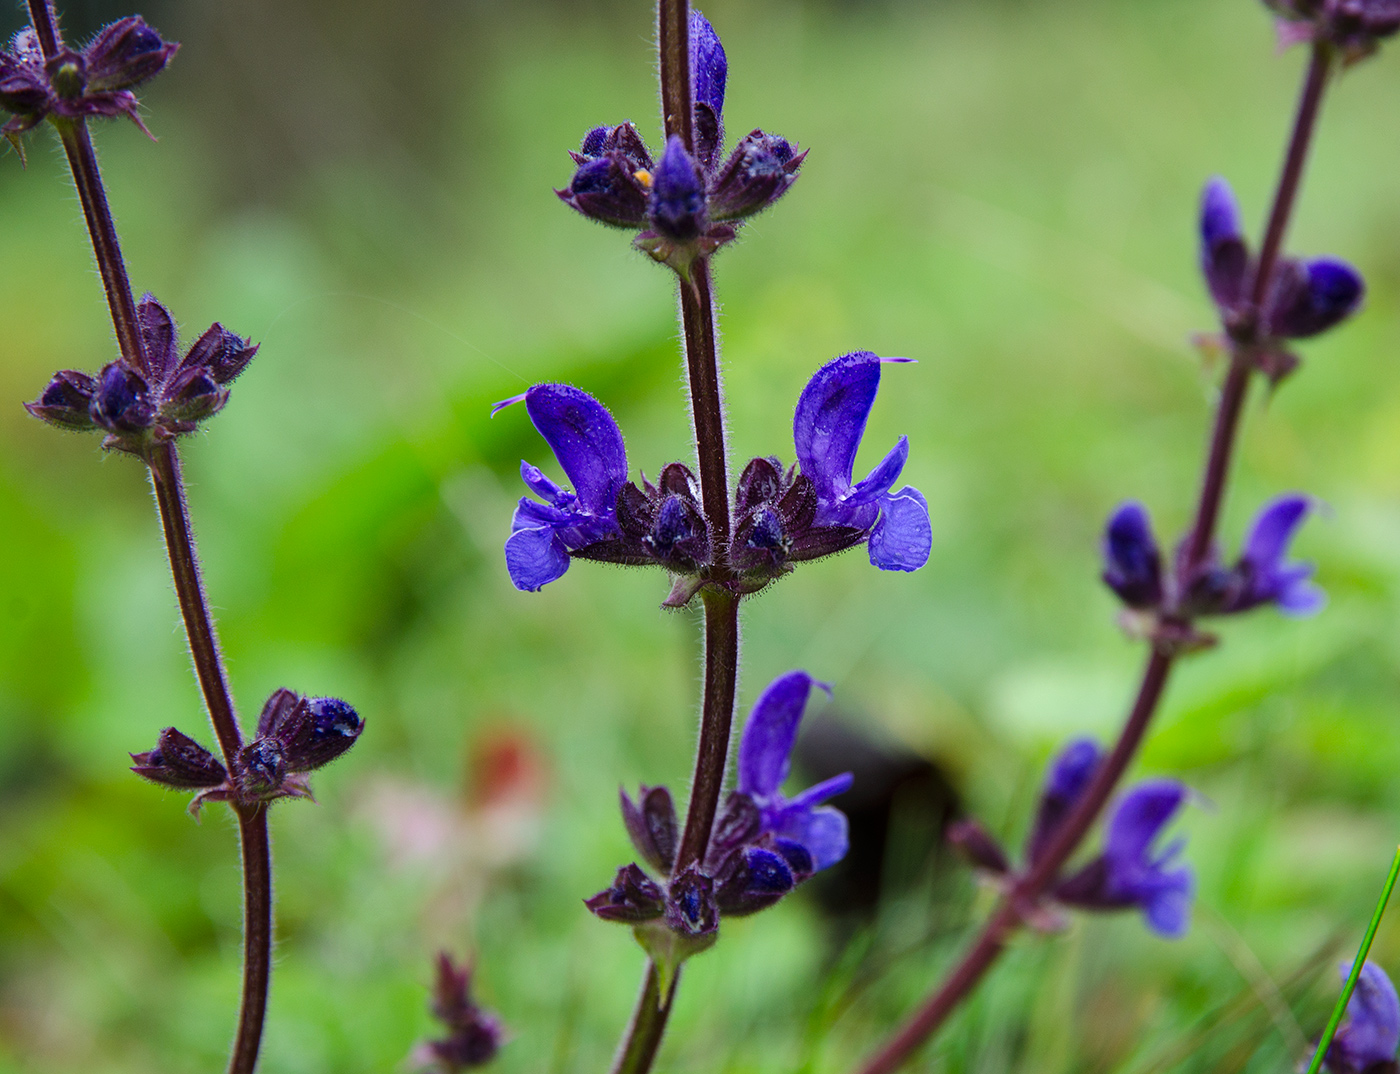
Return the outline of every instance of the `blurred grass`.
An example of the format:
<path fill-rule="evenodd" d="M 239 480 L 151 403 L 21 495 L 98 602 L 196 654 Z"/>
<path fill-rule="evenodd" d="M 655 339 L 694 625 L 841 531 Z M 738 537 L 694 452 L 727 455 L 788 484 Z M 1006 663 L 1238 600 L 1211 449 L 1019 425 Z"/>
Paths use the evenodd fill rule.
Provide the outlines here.
<path fill-rule="evenodd" d="M 548 452 L 519 412 L 488 420 L 489 403 L 546 377 L 576 382 L 609 404 L 647 472 L 688 453 L 671 290 L 663 273 L 555 203 L 570 148 L 591 124 L 634 118 L 650 133 L 655 102 L 646 4 L 265 5 L 246 0 L 147 11 L 185 50 L 146 98 L 157 147 L 128 127 L 104 127 L 98 139 L 134 282 L 169 304 L 192 333 L 216 318 L 264 344 L 226 412 L 186 450 L 193 509 L 236 694 L 247 715 L 278 685 L 347 696 L 369 720 L 362 745 L 315 781 L 320 802 L 273 813 L 281 933 L 264 1065 L 267 1074 L 397 1070 L 414 1039 L 431 1031 L 423 991 L 437 944 L 478 951 L 481 995 L 514 1029 L 501 1072 L 602 1070 L 635 995 L 641 953 L 579 907 L 630 854 L 613 802 L 617 782 L 686 782 L 697 684 L 693 617 L 662 614 L 663 578 L 583 564 L 535 597 L 511 589 L 500 554 L 523 456 L 544 464 Z M 934 5 L 715 1 L 705 7 L 730 52 L 730 133 L 761 125 L 812 148 L 799 185 L 718 261 L 734 457 L 790 452 L 792 402 L 819 362 L 856 347 L 921 359 L 887 373 L 861 463 L 910 435 L 909 480 L 928 494 L 936 539 L 930 566 L 912 577 L 877 575 L 858 554 L 807 567 L 747 608 L 741 703 L 794 665 L 836 682 L 840 706 L 938 761 L 975 813 L 1017 837 L 1044 757 L 1070 733 L 1113 733 L 1139 666 L 1094 575 L 1100 521 L 1124 497 L 1144 498 L 1168 533 L 1191 511 L 1210 386 L 1186 340 L 1211 318 L 1193 267 L 1193 202 L 1206 175 L 1228 175 L 1252 220 L 1264 215 L 1300 70 L 1300 54 L 1274 55 L 1268 19 L 1250 0 L 952 0 Z M 1330 96 L 1292 239 L 1298 252 L 1344 255 L 1367 273 L 1370 305 L 1353 324 L 1307 349 L 1302 374 L 1251 414 L 1224 529 L 1232 545 L 1264 497 L 1300 487 L 1331 505 L 1300 539 L 1332 601 L 1323 616 L 1297 623 L 1266 613 L 1226 626 L 1226 645 L 1182 668 L 1140 769 L 1182 775 L 1204 796 L 1184 825 L 1201 882 L 1197 927 L 1174 945 L 1149 937 L 1135 919 L 1079 920 L 1064 936 L 1025 938 L 916 1070 L 1259 1071 L 1288 1067 L 1287 1041 L 1319 1030 L 1335 990 L 1333 956 L 1360 934 L 1400 827 L 1400 372 L 1400 140 L 1394 136 L 1400 73 L 1393 50 L 1347 74 Z M 76 205 L 53 148 L 33 140 L 28 171 L 0 165 L 0 291 L 9 298 L 0 356 L 0 521 L 0 1072 L 204 1071 L 220 1067 L 236 1009 L 239 912 L 234 831 L 216 808 L 192 825 L 180 798 L 137 783 L 123 762 L 168 723 L 204 733 L 149 498 L 139 467 L 33 422 L 19 408 L 57 367 L 96 368 L 113 350 Z M 749 1074 L 841 1071 L 929 986 L 987 900 L 962 872 L 909 891 L 842 949 L 805 897 L 727 929 L 723 944 L 688 967 L 662 1069 Z M 538 772 L 493 813 L 469 761 L 505 736 Z M 1383 925 L 1374 957 L 1400 970 L 1400 930 Z M 401 839 L 427 830 L 429 851 L 405 862 Z"/>

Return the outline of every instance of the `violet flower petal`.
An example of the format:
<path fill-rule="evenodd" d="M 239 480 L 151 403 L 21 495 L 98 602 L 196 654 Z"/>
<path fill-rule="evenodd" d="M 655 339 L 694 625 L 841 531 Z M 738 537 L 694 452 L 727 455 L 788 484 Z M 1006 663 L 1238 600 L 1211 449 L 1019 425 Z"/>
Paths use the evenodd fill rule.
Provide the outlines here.
<path fill-rule="evenodd" d="M 525 393 L 526 409 L 536 428 L 549 444 L 561 466 L 572 483 L 580 505 L 594 516 L 611 517 L 618 492 L 627 479 L 627 460 L 622 435 L 615 421 L 604 406 L 587 393 L 567 385 L 546 383 L 534 386 Z"/>
<path fill-rule="evenodd" d="M 1103 755 L 1101 747 L 1091 739 L 1085 738 L 1072 741 L 1059 753 L 1050 766 L 1041 795 L 1036 817 L 1026 848 L 1026 858 L 1033 866 L 1044 853 L 1061 822 L 1069 815 L 1088 787 Z"/>
<path fill-rule="evenodd" d="M 868 552 L 871 564 L 882 570 L 915 571 L 926 564 L 932 548 L 932 532 L 926 500 L 918 490 L 906 485 L 896 493 L 880 500 L 880 518 L 871 530 L 868 541 Z"/>
<path fill-rule="evenodd" d="M 567 548 L 553 530 L 548 528 L 532 528 L 515 531 L 505 542 L 505 555 L 508 572 L 517 589 L 534 592 L 563 575 L 568 570 L 570 561 Z"/>
<path fill-rule="evenodd" d="M 1308 261 L 1298 266 L 1299 279 L 1296 286 L 1286 289 L 1279 308 L 1271 309 L 1268 314 L 1268 327 L 1272 334 L 1291 339 L 1309 338 L 1330 329 L 1355 312 L 1363 300 L 1365 289 L 1364 280 L 1356 270 L 1344 261 L 1324 258 Z"/>
<path fill-rule="evenodd" d="M 893 486 L 898 479 L 907 461 L 909 448 L 907 436 L 901 436 L 898 442 L 882 461 L 873 468 L 867 476 L 856 483 L 842 501 L 845 505 L 856 506 L 874 502 L 884 496 Z"/>
<path fill-rule="evenodd" d="M 850 489 L 855 458 L 878 387 L 880 376 L 880 359 L 871 352 L 863 351 L 844 355 L 822 366 L 802 390 L 794 417 L 794 438 L 797 456 L 802 472 L 815 484 L 820 500 L 833 501 Z"/>
<path fill-rule="evenodd" d="M 1230 186 L 1223 178 L 1215 177 L 1208 182 L 1202 194 L 1200 214 L 1201 258 L 1202 271 L 1213 299 L 1222 308 L 1232 308 L 1243 298 L 1249 272 L 1249 256 L 1241 228 L 1239 210 Z"/>
<path fill-rule="evenodd" d="M 653 175 L 651 191 L 647 206 L 648 217 L 658 232 L 673 240 L 684 242 L 698 238 L 706 226 L 705 181 L 697 162 L 686 150 L 684 144 L 678 135 L 671 135 Z"/>
<path fill-rule="evenodd" d="M 793 671 L 773 681 L 758 699 L 744 728 L 738 755 L 738 791 L 756 798 L 767 798 L 778 791 L 790 771 L 790 757 L 799 725 L 814 681 L 805 671 Z"/>
<path fill-rule="evenodd" d="M 849 849 L 849 836 L 848 821 L 844 813 L 835 808 L 824 806 L 800 815 L 793 815 L 775 830 L 775 834 L 792 840 L 802 845 L 812 857 L 815 870 L 820 871 L 842 860 Z"/>
<path fill-rule="evenodd" d="M 692 86 L 692 97 L 696 104 L 706 104 L 717 116 L 722 116 L 727 78 L 727 59 L 719 37 L 711 24 L 697 9 L 691 7 L 689 24 L 690 44 L 690 70 Z"/>

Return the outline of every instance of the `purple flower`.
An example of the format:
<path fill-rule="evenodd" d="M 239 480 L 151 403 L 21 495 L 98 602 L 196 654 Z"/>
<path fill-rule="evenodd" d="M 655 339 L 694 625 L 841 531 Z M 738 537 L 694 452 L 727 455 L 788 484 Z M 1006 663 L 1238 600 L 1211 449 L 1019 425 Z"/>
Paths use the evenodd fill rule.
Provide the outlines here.
<path fill-rule="evenodd" d="M 129 91 L 160 72 L 180 46 L 167 42 L 138 16 L 131 16 L 106 26 L 80 53 L 66 49 L 46 63 L 33 28 L 25 28 L 14 37 L 8 50 L 0 51 L 0 107 L 14 115 L 0 130 L 19 149 L 18 136 L 52 115 L 69 119 L 126 116 L 142 129 L 137 98 Z"/>
<path fill-rule="evenodd" d="M 1289 546 L 1297 529 L 1312 509 L 1313 501 L 1305 496 L 1295 494 L 1281 497 L 1268 504 L 1257 516 L 1235 570 L 1235 578 L 1225 611 L 1238 612 L 1266 603 L 1276 604 L 1282 612 L 1293 615 L 1308 615 L 1320 610 L 1326 597 L 1310 580 L 1315 570 L 1312 564 L 1286 562 Z"/>
<path fill-rule="evenodd" d="M 1258 328 L 1266 343 L 1265 350 L 1278 350 L 1277 344 L 1268 347 L 1268 342 L 1312 337 L 1332 328 L 1355 312 L 1364 297 L 1364 280 L 1350 265 L 1335 259 L 1323 258 L 1306 261 L 1282 257 L 1276 265 L 1268 294 L 1258 315 Z M 1202 194 L 1200 216 L 1200 261 L 1207 285 L 1228 331 L 1244 324 L 1252 313 L 1248 308 L 1257 266 L 1243 235 L 1237 202 L 1226 180 L 1218 177 L 1209 180 Z M 1297 361 L 1283 360 L 1284 371 L 1290 370 Z M 1289 356 L 1270 355 L 1275 365 Z"/>
<path fill-rule="evenodd" d="M 532 422 L 553 450 L 557 460 L 574 486 L 573 493 L 561 488 L 530 463 L 522 461 L 520 473 L 525 483 L 543 502 L 524 497 L 519 502 L 512 521 L 512 533 L 505 546 L 506 563 L 513 582 L 520 590 L 535 591 L 567 572 L 570 553 L 618 535 L 616 507 L 619 492 L 627 479 L 627 460 L 622 435 L 612 416 L 594 397 L 564 384 L 533 385 L 527 392 L 496 404 L 491 413 L 523 400 Z"/>
<path fill-rule="evenodd" d="M 1362 1074 L 1394 1071 L 1397 1050 L 1400 1046 L 1400 998 L 1386 973 L 1372 962 L 1365 962 L 1347 1006 L 1346 1017 L 1338 1029 L 1326 1056 L 1325 1067 L 1333 1074 Z M 1351 972 L 1352 964 L 1344 961 L 1339 967 L 1344 982 Z"/>
<path fill-rule="evenodd" d="M 634 244 L 684 275 L 697 257 L 706 256 L 736 236 L 735 224 L 773 204 L 793 183 L 805 155 L 784 139 L 756 130 L 739 141 L 727 160 L 722 161 L 724 96 L 727 80 L 727 60 L 721 43 L 711 24 L 693 7 L 690 12 L 690 49 L 694 144 L 691 152 L 677 135 L 670 136 L 657 162 L 632 123 L 591 129 L 572 156 L 577 167 L 568 187 L 555 193 L 567 204 L 589 218 L 614 227 L 641 230 Z"/>
<path fill-rule="evenodd" d="M 1135 785 L 1120 796 L 1109 821 L 1103 852 L 1073 875 L 1057 883 L 1052 893 L 1059 902 L 1089 910 L 1139 909 L 1152 930 L 1168 938 L 1180 937 L 1187 930 L 1195 878 L 1188 866 L 1172 867 L 1184 843 L 1179 840 L 1156 852 L 1153 848 L 1158 836 L 1190 794 L 1185 786 L 1172 780 L 1148 780 Z M 1090 740 L 1078 740 L 1070 744 L 1051 765 L 1029 851 L 1032 858 L 1047 847 L 1055 826 L 1068 816 L 1087 789 L 1102 757 L 1098 745 Z"/>
<path fill-rule="evenodd" d="M 643 477 L 641 489 L 627 479 L 628 467 L 622 435 L 610 413 L 593 396 L 567 385 L 541 384 L 495 405 L 493 413 L 523 400 L 534 425 L 550 445 L 575 490 L 561 488 L 530 463 L 521 461 L 521 479 L 539 499 L 521 498 L 505 548 L 507 567 L 516 588 L 533 592 L 566 573 L 571 557 L 635 566 L 658 565 L 680 575 L 699 576 L 709 567 L 711 547 L 709 530 L 700 505 L 698 483 L 689 468 L 679 462 L 665 465 L 655 485 Z"/>
<path fill-rule="evenodd" d="M 1154 608 L 1161 602 L 1163 593 L 1160 556 L 1147 511 L 1139 502 L 1128 502 L 1119 507 L 1111 517 L 1106 528 L 1103 544 L 1104 565 L 1103 580 L 1130 608 Z"/>
<path fill-rule="evenodd" d="M 738 794 L 750 799 L 758 811 L 758 837 L 768 835 L 774 839 L 798 844 L 810 857 L 813 871 L 819 871 L 843 859 L 848 848 L 848 827 L 845 815 L 835 808 L 820 804 L 850 789 L 853 777 L 850 773 L 833 777 L 788 799 L 779 790 L 790 770 L 790 757 L 812 685 L 830 691 L 825 684 L 817 683 L 804 671 L 793 671 L 773 681 L 758 699 L 745 726 L 738 751 Z"/>
<path fill-rule="evenodd" d="M 1130 502 L 1119 508 L 1109 520 L 1104 541 L 1104 581 L 1130 608 L 1160 611 L 1187 620 L 1197 616 L 1241 613 L 1264 604 L 1274 604 L 1287 615 L 1307 615 L 1318 611 L 1326 600 L 1323 592 L 1310 581 L 1315 569 L 1312 564 L 1287 562 L 1287 553 L 1294 534 L 1313 507 L 1313 501 L 1304 495 L 1288 494 L 1266 504 L 1257 517 L 1235 565 L 1226 568 L 1213 556 L 1182 578 L 1185 565 L 1178 563 L 1176 576 L 1163 580 L 1160 573 L 1160 557 L 1147 512 L 1140 504 Z"/>

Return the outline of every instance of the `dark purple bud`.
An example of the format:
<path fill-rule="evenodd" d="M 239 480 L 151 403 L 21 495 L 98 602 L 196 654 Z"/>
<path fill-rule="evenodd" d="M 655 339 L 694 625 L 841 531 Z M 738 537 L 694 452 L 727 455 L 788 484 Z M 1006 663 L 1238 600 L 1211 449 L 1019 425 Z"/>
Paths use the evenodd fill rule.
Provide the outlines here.
<path fill-rule="evenodd" d="M 1130 607 L 1144 609 L 1157 607 L 1162 601 L 1161 559 L 1147 512 L 1139 502 L 1129 502 L 1119 507 L 1110 518 L 1105 533 L 1103 548 L 1105 567 L 1102 576 L 1104 582 Z"/>
<path fill-rule="evenodd" d="M 819 870 L 819 865 L 811 852 L 805 845 L 789 839 L 776 838 L 772 839 L 772 849 L 781 856 L 793 875 L 795 882 L 799 883 L 808 878 Z"/>
<path fill-rule="evenodd" d="M 958 850 L 969 863 L 976 867 L 998 875 L 1010 872 L 1010 862 L 1002 847 L 978 821 L 964 818 L 949 825 L 946 832 L 947 841 Z"/>
<path fill-rule="evenodd" d="M 751 796 L 734 790 L 728 796 L 712 828 L 710 845 L 707 855 L 707 862 L 718 862 L 728 857 L 733 850 L 757 837 L 761 827 L 761 811 Z"/>
<path fill-rule="evenodd" d="M 1279 265 L 1266 316 L 1267 334 L 1285 338 L 1308 338 L 1326 331 L 1351 315 L 1359 307 L 1364 295 L 1364 280 L 1349 264 L 1334 259 L 1318 259 L 1307 262 L 1285 261 Z"/>
<path fill-rule="evenodd" d="M 428 1042 L 419 1050 L 419 1056 L 435 1065 L 446 1074 L 452 1074 L 488 1063 L 496 1054 L 504 1040 L 504 1031 L 498 1019 L 472 1001 L 470 993 L 472 970 L 470 965 L 458 968 L 447 953 L 441 952 L 438 956 L 432 1006 L 433 1015 L 445 1024 L 449 1032 L 447 1038 Z"/>
<path fill-rule="evenodd" d="M 777 458 L 755 458 L 744 468 L 737 485 L 735 497 L 736 513 L 741 515 L 762 504 L 777 502 L 783 491 L 783 468 Z"/>
<path fill-rule="evenodd" d="M 170 312 L 148 292 L 137 306 L 137 316 L 147 373 L 153 382 L 161 383 L 179 361 L 176 327 Z"/>
<path fill-rule="evenodd" d="M 95 427 L 90 411 L 98 389 L 97 381 L 86 374 L 76 371 L 67 370 L 56 373 L 37 402 L 24 404 L 29 413 L 42 420 L 61 427 L 76 430 L 89 430 Z"/>
<path fill-rule="evenodd" d="M 692 865 L 670 882 L 665 905 L 666 924 L 672 931 L 686 937 L 702 936 L 717 931 L 719 923 L 719 911 L 715 901 L 713 880 Z"/>
<path fill-rule="evenodd" d="M 678 495 L 670 495 L 663 502 L 657 513 L 650 533 L 642 542 L 653 555 L 664 563 L 685 570 L 692 570 L 709 560 L 709 545 L 708 530 L 703 516 L 691 499 Z"/>
<path fill-rule="evenodd" d="M 656 231 L 667 238 L 682 242 L 698 239 L 706 227 L 705 182 L 699 166 L 686 150 L 679 136 L 672 134 L 652 177 L 652 185 L 647 207 L 647 215 Z"/>
<path fill-rule="evenodd" d="M 1400 998 L 1386 973 L 1372 962 L 1365 962 L 1347 1006 L 1345 1019 L 1338 1029 L 1326 1057 L 1326 1067 L 1333 1074 L 1377 1074 L 1394 1070 L 1397 1049 L 1400 1045 Z M 1343 981 L 1350 975 L 1352 964 L 1344 961 L 1339 967 Z"/>
<path fill-rule="evenodd" d="M 723 109 L 727 72 L 727 60 L 718 36 L 711 25 L 698 10 L 690 8 L 690 69 L 694 107 L 694 138 L 697 156 L 706 172 L 714 168 L 723 142 Z"/>
<path fill-rule="evenodd" d="M 111 363 L 102 370 L 99 376 L 96 396 L 90 410 L 93 421 L 112 431 L 138 432 L 150 427 L 155 417 L 155 409 L 150 400 L 147 383 L 141 376 L 119 361 Z"/>
<path fill-rule="evenodd" d="M 1212 298 L 1222 310 L 1234 309 L 1244 298 L 1250 272 L 1250 258 L 1241 227 L 1238 206 L 1230 186 L 1223 178 L 1215 177 L 1208 182 L 1202 194 L 1200 217 L 1201 248 L 1200 252 L 1201 266 Z"/>
<path fill-rule="evenodd" d="M 255 798 L 272 796 L 281 791 L 287 774 L 287 764 L 280 744 L 275 738 L 260 738 L 245 746 L 238 756 L 237 763 L 240 790 Z"/>
<path fill-rule="evenodd" d="M 1033 866 L 1048 848 L 1060 824 L 1070 814 L 1090 783 L 1102 756 L 1099 745 L 1088 738 L 1072 741 L 1054 760 L 1049 770 L 1038 807 L 1035 823 L 1026 847 L 1026 860 Z"/>
<path fill-rule="evenodd" d="M 310 721 L 310 734 L 299 741 L 295 749 L 286 749 L 287 770 L 294 772 L 306 772 L 320 768 L 341 756 L 354 745 L 364 728 L 364 724 L 354 708 L 340 699 L 329 697 L 312 697 L 305 702 Z"/>
<path fill-rule="evenodd" d="M 178 43 L 168 43 L 139 16 L 129 16 L 106 26 L 84 50 L 88 79 L 87 83 L 89 91 L 104 92 L 131 89 L 160 73 L 179 48 Z"/>
<path fill-rule="evenodd" d="M 170 421 L 178 427 L 188 427 L 215 414 L 225 406 L 229 398 L 229 390 L 218 385 L 205 370 L 195 367 L 179 371 L 163 393 L 164 399 L 160 409 L 161 417 Z"/>
<path fill-rule="evenodd" d="M 161 731 L 156 748 L 148 752 L 130 755 L 133 761 L 132 771 L 147 779 L 167 786 L 185 789 L 200 789 L 216 787 L 224 783 L 227 777 L 226 769 L 209 751 L 173 727 Z"/>
<path fill-rule="evenodd" d="M 783 195 L 795 180 L 806 153 L 798 154 L 786 139 L 755 130 L 738 143 L 716 179 L 708 203 L 710 218 L 716 221 L 738 220 L 762 211 Z"/>
<path fill-rule="evenodd" d="M 20 116 L 35 116 L 34 123 L 47 111 L 49 100 L 49 88 L 43 69 L 42 57 L 36 63 L 24 55 L 20 48 L 20 39 L 16 38 L 11 52 L 0 52 L 0 108 Z M 33 31 L 27 31 L 31 39 Z"/>
<path fill-rule="evenodd" d="M 669 872 L 673 865 L 678 839 L 678 821 L 673 801 L 668 789 L 664 786 L 650 787 L 642 785 L 639 796 L 640 802 L 636 803 L 620 788 L 621 807 L 625 823 L 633 844 L 646 860 L 661 872 Z"/>
<path fill-rule="evenodd" d="M 610 154 L 599 158 L 587 160 L 579 166 L 566 189 L 555 191 L 561 200 L 585 216 L 611 226 L 632 229 L 640 228 L 646 224 L 648 199 L 646 182 L 651 178 L 646 172 L 632 169 L 620 154 Z"/>
<path fill-rule="evenodd" d="M 716 879 L 715 900 L 721 914 L 728 916 L 743 916 L 757 912 L 774 904 L 794 888 L 796 882 L 792 871 L 784 858 L 771 850 L 751 846 L 733 854 L 725 863 Z"/>
<path fill-rule="evenodd" d="M 633 924 L 655 919 L 666 913 L 666 896 L 662 889 L 644 873 L 638 865 L 633 863 L 619 869 L 612 886 L 585 901 L 586 907 L 597 916 L 605 920 Z"/>
<path fill-rule="evenodd" d="M 570 154 L 575 158 L 575 162 L 580 164 L 587 160 L 596 158 L 605 152 L 605 143 L 612 129 L 606 126 L 599 126 L 592 129 L 583 137 L 579 152 Z"/>
<path fill-rule="evenodd" d="M 260 347 L 228 330 L 216 322 L 194 343 L 182 364 L 185 368 L 202 367 L 217 384 L 224 385 L 234 380 L 248 366 Z"/>
<path fill-rule="evenodd" d="M 711 23 L 696 9 L 692 7 L 689 14 L 690 56 L 692 95 L 696 105 L 707 105 L 717 116 L 723 113 L 727 76 L 727 59 L 721 42 Z"/>

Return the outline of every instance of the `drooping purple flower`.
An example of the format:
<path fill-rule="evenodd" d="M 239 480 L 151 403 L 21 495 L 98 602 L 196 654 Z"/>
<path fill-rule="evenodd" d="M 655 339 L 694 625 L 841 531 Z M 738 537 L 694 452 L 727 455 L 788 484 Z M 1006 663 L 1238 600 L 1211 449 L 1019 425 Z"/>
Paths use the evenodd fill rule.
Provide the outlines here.
<path fill-rule="evenodd" d="M 812 685 L 830 689 L 812 679 L 805 671 L 794 671 L 775 679 L 757 700 L 745 726 L 738 751 L 738 793 L 751 799 L 759 811 L 759 834 L 796 843 L 810 855 L 814 872 L 839 862 L 848 849 L 848 828 L 845 816 L 838 809 L 820 804 L 848 790 L 853 780 L 850 773 L 828 779 L 788 800 L 780 789 L 789 772 L 791 754 Z"/>
<path fill-rule="evenodd" d="M 547 383 L 533 386 L 527 392 L 496 404 L 492 413 L 522 400 L 535 427 L 546 440 L 575 489 L 571 492 L 563 489 L 532 464 L 521 461 L 521 477 L 542 502 L 523 496 L 512 519 L 512 533 L 505 546 L 506 562 L 513 583 L 521 590 L 534 591 L 562 576 L 568 570 L 570 553 L 619 535 L 616 512 L 617 497 L 627 479 L 627 461 L 622 434 L 610 413 L 592 396 L 568 385 Z"/>
<path fill-rule="evenodd" d="M 891 493 L 908 457 L 908 439 L 902 436 L 892 450 L 860 482 L 853 482 L 854 462 L 880 380 L 881 364 L 903 362 L 908 359 L 883 359 L 869 352 L 855 352 L 830 361 L 816 373 L 800 395 L 794 418 L 794 440 L 801 473 L 812 482 L 816 496 L 815 525 L 867 531 L 870 563 L 884 570 L 914 571 L 925 564 L 933 539 L 925 499 L 909 485 Z"/>
<path fill-rule="evenodd" d="M 1369 961 L 1364 963 L 1347 1006 L 1345 1019 L 1338 1028 L 1325 1059 L 1325 1067 L 1332 1074 L 1389 1074 L 1395 1070 L 1396 1051 L 1400 1046 L 1400 999 L 1393 984 L 1381 968 Z M 1350 975 L 1352 964 L 1344 961 L 1339 967 L 1343 982 Z"/>
<path fill-rule="evenodd" d="M 1265 506 L 1256 518 L 1234 571 L 1223 612 L 1239 612 L 1267 603 L 1274 603 L 1284 613 L 1292 615 L 1309 615 L 1319 610 L 1326 601 L 1323 592 L 1310 581 L 1315 569 L 1312 564 L 1286 562 L 1288 549 L 1298 528 L 1313 508 L 1313 501 L 1305 496 L 1294 494 L 1280 497 Z"/>
<path fill-rule="evenodd" d="M 1280 341 L 1313 337 L 1342 322 L 1359 308 L 1364 296 L 1364 280 L 1348 263 L 1332 258 L 1305 260 L 1281 257 L 1274 267 L 1270 288 L 1258 315 L 1267 372 L 1277 368 L 1283 376 L 1296 365 L 1296 358 L 1281 352 Z M 1200 261 L 1207 286 L 1227 329 L 1233 330 L 1247 318 L 1257 265 L 1244 237 L 1238 206 L 1227 181 L 1216 176 L 1208 182 L 1202 194 L 1200 216 Z"/>
<path fill-rule="evenodd" d="M 567 188 L 555 192 L 565 203 L 590 218 L 612 226 L 640 231 L 634 242 L 638 248 L 685 275 L 696 258 L 706 256 L 736 237 L 736 224 L 773 204 L 794 182 L 805 155 L 785 139 L 756 130 L 740 140 L 726 161 L 722 155 L 724 136 L 723 109 L 728 69 L 723 47 L 712 26 L 697 9 L 690 8 L 690 60 L 693 118 L 693 145 L 689 150 L 677 135 L 671 135 L 656 162 L 632 124 L 595 128 L 586 135 L 578 151 L 571 153 L 577 168 Z"/>
<path fill-rule="evenodd" d="M 1189 866 L 1174 866 L 1184 842 L 1177 839 L 1158 852 L 1153 849 L 1158 836 L 1190 794 L 1182 784 L 1169 780 L 1148 780 L 1134 786 L 1121 796 L 1109 821 L 1103 852 L 1079 871 L 1056 885 L 1054 895 L 1059 902 L 1089 910 L 1139 909 L 1149 927 L 1163 937 L 1175 938 L 1184 934 L 1188 926 L 1194 888 L 1194 875 Z"/>
<path fill-rule="evenodd" d="M 1103 542 L 1104 569 L 1102 579 L 1129 607 L 1142 609 L 1153 608 L 1161 603 L 1163 595 L 1160 554 L 1146 509 L 1139 502 L 1129 502 L 1120 506 L 1109 519 Z"/>

